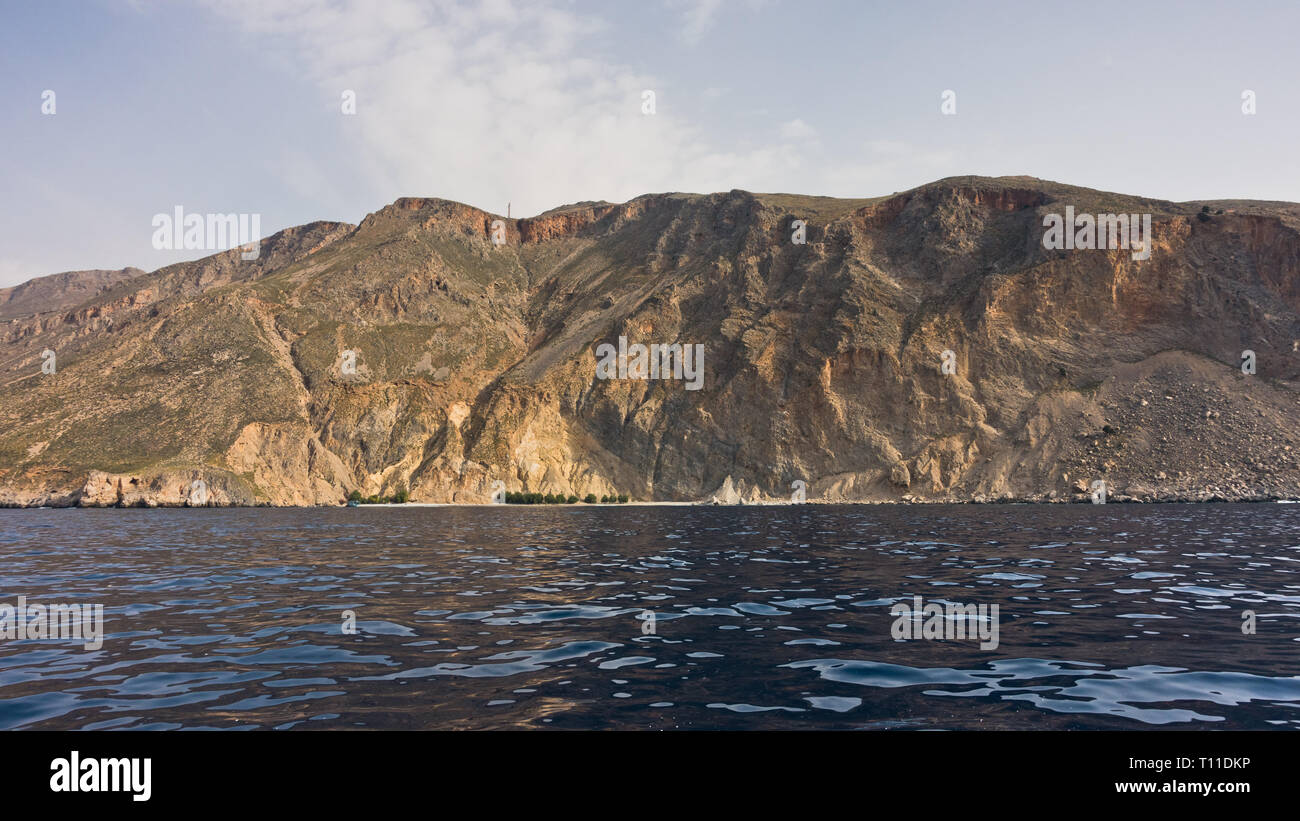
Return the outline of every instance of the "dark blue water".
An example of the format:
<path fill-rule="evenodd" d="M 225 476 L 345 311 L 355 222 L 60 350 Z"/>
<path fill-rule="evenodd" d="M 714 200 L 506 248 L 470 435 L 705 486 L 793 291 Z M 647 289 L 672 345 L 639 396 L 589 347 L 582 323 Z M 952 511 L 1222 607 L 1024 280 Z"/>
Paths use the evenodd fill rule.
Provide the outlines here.
<path fill-rule="evenodd" d="M 0 641 L 0 728 L 227 728 L 1295 728 L 1300 723 L 1300 505 L 1060 506 L 505 507 L 372 509 L 0 510 L 0 603 L 102 602 L 108 637 L 96 652 L 71 641 Z M 918 595 L 930 600 L 999 605 L 999 647 L 981 650 L 978 640 L 894 640 L 890 605 Z M 356 613 L 357 634 L 342 633 L 344 610 Z M 1256 633 L 1241 631 L 1246 610 L 1256 613 Z M 654 634 L 645 634 L 645 612 L 654 613 Z"/>

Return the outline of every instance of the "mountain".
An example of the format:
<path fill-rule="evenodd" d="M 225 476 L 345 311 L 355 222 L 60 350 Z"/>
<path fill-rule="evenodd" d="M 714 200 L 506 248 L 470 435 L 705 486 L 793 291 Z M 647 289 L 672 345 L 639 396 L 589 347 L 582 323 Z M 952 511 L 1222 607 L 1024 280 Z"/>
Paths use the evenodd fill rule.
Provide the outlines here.
<path fill-rule="evenodd" d="M 0 289 L 0 319 L 23 317 L 42 312 L 65 310 L 76 306 L 103 293 L 118 283 L 146 274 L 142 269 L 128 267 L 120 270 L 98 270 L 72 271 L 36 278 L 17 286 Z"/>
<path fill-rule="evenodd" d="M 132 276 L 43 278 L 13 289 L 0 318 L 0 505 L 185 505 L 198 479 L 216 504 L 336 504 L 354 489 L 368 496 L 408 488 L 413 501 L 488 502 L 493 490 L 630 496 L 639 500 L 787 500 L 802 481 L 808 501 L 969 500 L 1087 500 L 1094 481 L 1105 481 L 1110 500 L 1291 498 L 1300 495 L 1300 204 L 1242 201 L 1176 203 L 1097 191 L 1025 177 L 960 177 L 879 198 L 856 200 L 744 192 L 645 195 L 621 204 L 587 202 L 516 220 L 441 199 L 402 198 L 353 226 L 319 221 L 265 238 L 258 260 L 243 261 L 237 250 Z M 1150 252 L 1045 248 L 1045 220 L 1074 213 L 1151 216 Z M 597 378 L 604 345 L 618 346 L 623 343 L 702 345 L 703 380 Z M 492 243 L 493 220 L 504 224 L 504 245 Z M 46 349 L 55 353 L 55 372 L 42 373 Z M 1255 373 L 1242 372 L 1246 350 L 1254 352 Z"/>

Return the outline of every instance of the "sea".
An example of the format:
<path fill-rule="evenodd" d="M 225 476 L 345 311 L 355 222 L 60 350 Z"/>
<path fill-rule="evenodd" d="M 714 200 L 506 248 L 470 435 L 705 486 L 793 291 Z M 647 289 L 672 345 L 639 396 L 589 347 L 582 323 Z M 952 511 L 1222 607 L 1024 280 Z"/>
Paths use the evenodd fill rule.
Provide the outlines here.
<path fill-rule="evenodd" d="M 99 646 L 76 637 L 0 637 L 0 729 L 481 729 L 628 730 L 1295 729 L 1300 726 L 1300 504 L 1109 504 L 1068 505 L 544 506 L 0 510 L 0 613 L 16 623 L 34 604 L 103 607 Z"/>

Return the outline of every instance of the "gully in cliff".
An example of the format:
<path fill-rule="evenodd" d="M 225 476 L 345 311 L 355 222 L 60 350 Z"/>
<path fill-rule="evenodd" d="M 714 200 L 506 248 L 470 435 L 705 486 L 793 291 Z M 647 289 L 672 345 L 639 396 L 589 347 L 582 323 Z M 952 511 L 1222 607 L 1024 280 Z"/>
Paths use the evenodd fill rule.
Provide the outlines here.
<path fill-rule="evenodd" d="M 665 344 L 655 343 L 648 345 L 636 343 L 629 346 L 625 336 L 619 336 L 617 349 L 613 344 L 603 343 L 597 347 L 595 353 L 597 360 L 596 375 L 598 379 L 667 379 L 686 380 L 686 390 L 700 390 L 703 385 L 703 344 Z"/>

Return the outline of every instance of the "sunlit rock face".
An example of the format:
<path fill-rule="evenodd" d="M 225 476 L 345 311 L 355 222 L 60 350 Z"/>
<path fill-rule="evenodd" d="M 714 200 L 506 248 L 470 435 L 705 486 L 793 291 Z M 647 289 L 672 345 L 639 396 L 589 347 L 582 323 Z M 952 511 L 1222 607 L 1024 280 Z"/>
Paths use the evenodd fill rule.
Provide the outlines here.
<path fill-rule="evenodd" d="M 1300 205 L 1240 201 L 1175 204 L 1021 178 L 949 178 L 889 197 L 861 200 L 747 193 L 647 195 L 623 204 L 583 203 L 517 221 L 437 198 L 403 198 L 354 225 L 315 222 L 266 238 L 255 261 L 235 250 L 154 271 L 85 272 L 42 279 L 0 293 L 0 505 L 167 505 L 202 504 L 337 504 L 355 489 L 367 497 L 409 490 L 412 501 L 486 503 L 499 491 L 735 504 L 771 501 L 1088 500 L 1100 480 L 1110 501 L 1300 496 L 1300 350 Z M 1056 248 L 1044 244 L 1045 224 L 1069 213 L 1150 215 L 1149 256 L 1126 247 Z M 611 374 L 599 370 L 602 344 L 621 355 Z M 682 372 L 681 350 L 700 351 Z"/>

